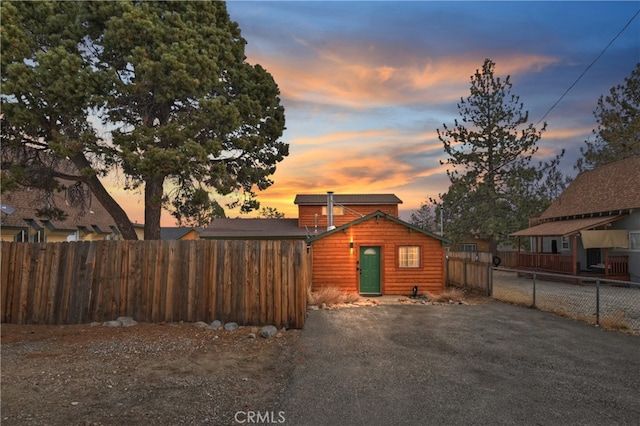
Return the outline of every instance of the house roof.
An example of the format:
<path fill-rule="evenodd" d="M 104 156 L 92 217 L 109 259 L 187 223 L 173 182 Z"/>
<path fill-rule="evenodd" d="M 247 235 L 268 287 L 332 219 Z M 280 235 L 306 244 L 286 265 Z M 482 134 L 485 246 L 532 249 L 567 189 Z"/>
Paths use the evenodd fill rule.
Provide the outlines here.
<path fill-rule="evenodd" d="M 604 225 L 628 216 L 626 215 L 615 215 L 617 216 L 595 217 L 583 218 L 579 219 L 550 221 L 510 234 L 512 236 L 528 237 L 539 236 L 569 236 L 586 229 L 589 229 Z"/>
<path fill-rule="evenodd" d="M 115 222 L 104 206 L 94 197 L 90 197 L 91 203 L 83 209 L 71 205 L 66 198 L 66 191 L 58 192 L 54 191 L 52 195 L 52 204 L 61 209 L 67 215 L 65 219 L 61 220 L 38 217 L 36 211 L 44 206 L 43 201 L 43 191 L 32 189 L 23 189 L 23 190 L 6 193 L 2 195 L 2 204 L 12 206 L 16 210 L 10 215 L 3 213 L 0 219 L 2 227 L 25 228 L 31 223 L 38 227 L 46 226 L 51 230 L 57 231 L 74 232 L 79 228 L 90 232 L 105 233 L 118 232 Z M 75 182 L 61 180 L 62 184 L 69 186 Z"/>
<path fill-rule="evenodd" d="M 423 234 L 437 239 L 446 244 L 450 242 L 442 237 L 425 230 L 386 213 L 380 211 L 376 211 L 333 229 L 311 237 L 308 240 L 308 242 L 313 242 L 333 234 L 347 229 L 352 226 L 355 226 L 361 223 L 377 217 L 383 217 L 387 220 L 397 223 L 408 228 L 413 231 L 416 231 Z"/>
<path fill-rule="evenodd" d="M 345 205 L 376 205 L 397 204 L 401 204 L 403 201 L 393 194 L 334 194 L 333 199 L 334 203 Z M 295 196 L 294 204 L 301 205 L 327 205 L 327 194 L 299 194 Z"/>
<path fill-rule="evenodd" d="M 640 207 L 640 157 L 634 157 L 606 165 L 581 173 L 540 217 L 539 221 L 543 221 L 560 218 L 567 218 L 604 213 L 611 214 Z"/>
<path fill-rule="evenodd" d="M 203 230 L 203 228 L 197 227 L 162 227 L 160 230 L 160 238 L 163 240 L 178 240 L 190 232 L 194 231 L 200 234 Z"/>
<path fill-rule="evenodd" d="M 242 219 L 238 218 L 236 219 L 220 218 L 214 220 L 208 227 L 201 232 L 200 238 L 205 239 L 268 239 L 291 238 L 307 238 L 307 229 L 298 227 L 298 219 L 252 218 Z"/>

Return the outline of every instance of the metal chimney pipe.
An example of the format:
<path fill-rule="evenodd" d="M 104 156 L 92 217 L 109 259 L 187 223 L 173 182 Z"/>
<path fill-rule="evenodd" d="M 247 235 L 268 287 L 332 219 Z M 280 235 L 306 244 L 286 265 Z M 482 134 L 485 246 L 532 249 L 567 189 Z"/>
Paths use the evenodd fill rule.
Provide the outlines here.
<path fill-rule="evenodd" d="M 329 231 L 335 228 L 334 224 L 333 215 L 333 192 L 328 190 L 327 195 L 327 231 Z"/>

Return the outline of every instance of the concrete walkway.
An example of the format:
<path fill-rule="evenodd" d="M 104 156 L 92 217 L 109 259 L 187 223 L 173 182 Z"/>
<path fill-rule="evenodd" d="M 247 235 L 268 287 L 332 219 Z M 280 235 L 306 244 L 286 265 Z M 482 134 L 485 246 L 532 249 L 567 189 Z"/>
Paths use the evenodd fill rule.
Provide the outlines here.
<path fill-rule="evenodd" d="M 640 337 L 607 331 L 543 312 L 496 302 L 480 305 L 453 305 L 441 306 L 384 304 L 377 306 L 311 311 L 299 342 L 302 353 L 281 406 L 275 410 L 282 411 L 288 425 L 563 425 L 592 425 L 637 424 L 640 417 Z"/>

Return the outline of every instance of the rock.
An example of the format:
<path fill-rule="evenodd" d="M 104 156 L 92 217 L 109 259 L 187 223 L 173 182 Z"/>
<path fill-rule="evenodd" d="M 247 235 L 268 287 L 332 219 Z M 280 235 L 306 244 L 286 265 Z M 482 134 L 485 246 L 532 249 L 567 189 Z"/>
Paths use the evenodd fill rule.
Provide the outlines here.
<path fill-rule="evenodd" d="M 222 322 L 218 320 L 214 320 L 209 326 L 215 330 L 221 329 L 222 327 Z"/>
<path fill-rule="evenodd" d="M 206 322 L 200 321 L 196 322 L 193 325 L 198 328 L 205 328 L 209 326 Z"/>
<path fill-rule="evenodd" d="M 272 325 L 268 325 L 261 328 L 260 333 L 261 337 L 266 338 L 270 338 L 275 336 L 278 332 L 277 328 L 276 327 Z"/>
<path fill-rule="evenodd" d="M 115 320 L 118 321 L 119 321 L 123 327 L 127 327 L 134 326 L 138 324 L 132 317 L 122 316 L 124 317 L 119 317 Z"/>
<path fill-rule="evenodd" d="M 309 305 L 308 308 L 310 310 L 319 310 L 319 307 L 316 305 Z"/>
<path fill-rule="evenodd" d="M 102 324 L 105 327 L 121 327 L 122 325 L 122 323 L 118 321 L 107 321 Z"/>
<path fill-rule="evenodd" d="M 249 333 L 247 337 L 250 339 L 255 339 L 257 337 L 255 333 L 251 332 L 252 333 Z"/>
<path fill-rule="evenodd" d="M 237 323 L 233 322 L 229 322 L 224 324 L 224 329 L 228 331 L 233 331 L 237 329 L 239 327 Z"/>
<path fill-rule="evenodd" d="M 322 309 L 326 309 L 327 308 L 327 304 L 326 303 L 322 303 L 321 306 Z"/>
<path fill-rule="evenodd" d="M 283 337 L 283 334 L 280 332 L 279 332 L 275 335 L 275 339 L 276 338 L 278 339 Z"/>

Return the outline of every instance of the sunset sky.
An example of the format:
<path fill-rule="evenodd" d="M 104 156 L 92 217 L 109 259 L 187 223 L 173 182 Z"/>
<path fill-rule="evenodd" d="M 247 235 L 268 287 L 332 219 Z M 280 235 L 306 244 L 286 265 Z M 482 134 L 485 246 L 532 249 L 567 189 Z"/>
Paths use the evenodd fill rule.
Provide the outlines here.
<path fill-rule="evenodd" d="M 287 124 L 282 140 L 290 144 L 290 155 L 278 166 L 273 186 L 257 196 L 263 206 L 273 207 L 293 218 L 297 215 L 293 200 L 297 193 L 394 193 L 402 200 L 401 217 L 405 219 L 426 200 L 448 190 L 445 168 L 438 161 L 446 157 L 435 130 L 460 118 L 456 104 L 469 94 L 471 77 L 487 57 L 496 63 L 496 76 L 511 76 L 512 93 L 519 96 L 535 125 L 575 82 L 574 86 L 545 118 L 548 128 L 540 142 L 540 159 L 551 157 L 564 148 L 567 152 L 562 163 L 566 173 L 574 175 L 573 164 L 596 124 L 593 114 L 598 98 L 629 77 L 640 57 L 640 19 L 638 2 L 379 2 L 231 1 L 226 3 L 232 20 L 237 21 L 247 42 L 247 62 L 261 65 L 272 74 L 280 88 Z M 142 196 L 132 195 L 124 203 L 132 219 L 142 223 Z M 166 214 L 162 225 L 173 226 L 175 222 Z"/>

